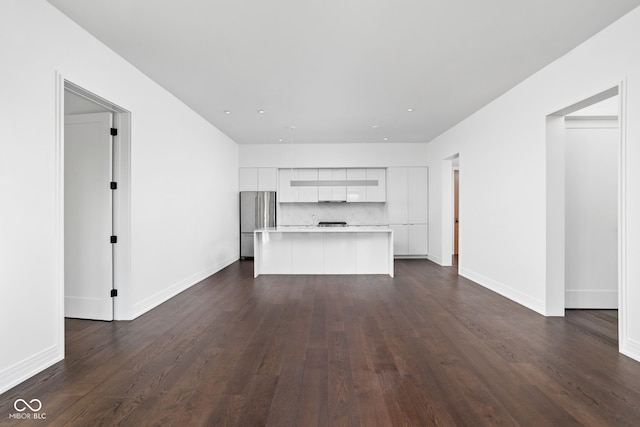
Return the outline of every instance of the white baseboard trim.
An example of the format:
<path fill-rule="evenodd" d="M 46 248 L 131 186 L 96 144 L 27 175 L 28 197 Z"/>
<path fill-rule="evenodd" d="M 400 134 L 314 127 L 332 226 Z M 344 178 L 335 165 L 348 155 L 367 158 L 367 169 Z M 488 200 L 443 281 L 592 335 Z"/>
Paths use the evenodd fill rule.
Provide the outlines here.
<path fill-rule="evenodd" d="M 611 291 L 603 290 L 565 290 L 565 307 L 569 309 L 618 309 L 618 292 L 615 290 Z"/>
<path fill-rule="evenodd" d="M 394 255 L 394 259 L 429 259 L 428 255 Z"/>
<path fill-rule="evenodd" d="M 222 262 L 207 268 L 184 279 L 145 299 L 140 302 L 133 305 L 133 313 L 132 320 L 147 312 L 173 297 L 226 267 L 239 259 L 235 256 Z"/>
<path fill-rule="evenodd" d="M 58 345 L 53 345 L 28 358 L 9 367 L 0 372 L 0 394 L 5 392 L 24 381 L 63 359 L 63 353 L 62 348 Z M 3 343 L 6 345 L 9 343 Z"/>
<path fill-rule="evenodd" d="M 427 255 L 427 259 L 428 259 L 433 262 L 441 266 L 443 266 L 441 257 L 440 257 L 433 255 Z"/>
<path fill-rule="evenodd" d="M 459 275 L 475 282 L 482 286 L 495 292 L 515 302 L 540 314 L 544 315 L 545 311 L 545 305 L 544 301 L 536 299 L 506 285 L 489 278 L 465 268 L 461 267 L 459 269 Z"/>
<path fill-rule="evenodd" d="M 640 342 L 629 339 L 625 339 L 620 348 L 620 352 L 625 355 L 635 360 L 640 362 Z"/>

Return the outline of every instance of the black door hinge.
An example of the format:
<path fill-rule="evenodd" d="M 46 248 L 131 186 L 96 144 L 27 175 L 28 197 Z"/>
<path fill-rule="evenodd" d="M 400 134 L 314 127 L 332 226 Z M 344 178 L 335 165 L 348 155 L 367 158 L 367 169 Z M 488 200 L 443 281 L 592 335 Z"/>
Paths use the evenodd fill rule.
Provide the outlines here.
<path fill-rule="evenodd" d="M 113 136 L 117 136 L 117 128 L 111 128 L 110 131 L 110 135 Z"/>
<path fill-rule="evenodd" d="M 117 243 L 117 236 L 111 236 L 110 239 L 110 243 L 114 244 Z"/>
<path fill-rule="evenodd" d="M 110 182 L 110 189 L 112 190 L 116 190 L 117 188 L 117 182 Z"/>
<path fill-rule="evenodd" d="M 118 294 L 117 289 L 112 289 L 110 293 L 110 296 L 113 297 L 117 297 Z"/>

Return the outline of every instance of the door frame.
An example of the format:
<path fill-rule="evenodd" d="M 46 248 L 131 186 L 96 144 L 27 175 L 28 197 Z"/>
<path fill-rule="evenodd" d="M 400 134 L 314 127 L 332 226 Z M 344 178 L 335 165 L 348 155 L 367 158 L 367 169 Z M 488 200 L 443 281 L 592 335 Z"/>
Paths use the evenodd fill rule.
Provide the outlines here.
<path fill-rule="evenodd" d="M 454 206 L 453 211 L 454 216 L 453 219 L 453 256 L 459 255 L 459 166 L 455 166 L 452 168 L 453 178 L 453 202 Z"/>
<path fill-rule="evenodd" d="M 626 119 L 626 81 L 621 82 L 599 93 L 555 112 L 546 117 L 546 249 L 546 274 L 545 315 L 563 317 L 565 313 L 565 186 L 564 178 L 565 166 L 564 140 L 565 136 L 564 116 L 617 95 L 619 100 L 618 185 L 618 309 L 618 325 L 619 351 L 625 354 L 628 326 L 628 281 L 626 273 L 628 263 L 626 245 L 627 224 L 626 215 L 627 162 Z"/>
<path fill-rule="evenodd" d="M 442 235 L 441 246 L 442 255 L 441 266 L 453 266 L 454 225 L 453 215 L 454 209 L 454 197 L 453 193 L 454 181 L 453 169 L 460 169 L 460 154 L 456 153 L 441 160 L 441 210 L 441 231 Z M 458 268 L 460 271 L 460 262 L 461 258 L 458 254 Z M 458 251 L 460 254 L 461 248 L 459 241 Z M 460 210 L 460 202 L 458 207 Z"/>
<path fill-rule="evenodd" d="M 118 129 L 118 134 L 114 139 L 114 163 L 113 178 L 119 184 L 113 198 L 113 225 L 115 233 L 118 237 L 118 242 L 114 252 L 113 264 L 114 266 L 113 277 L 118 289 L 118 296 L 114 298 L 113 315 L 114 320 L 130 320 L 132 299 L 131 274 L 131 112 L 83 87 L 66 79 L 62 73 L 55 71 L 55 174 L 56 238 L 58 251 L 57 264 L 57 286 L 59 297 L 57 310 L 59 314 L 59 335 L 64 343 L 64 180 L 64 98 L 66 89 L 113 112 L 113 126 Z"/>

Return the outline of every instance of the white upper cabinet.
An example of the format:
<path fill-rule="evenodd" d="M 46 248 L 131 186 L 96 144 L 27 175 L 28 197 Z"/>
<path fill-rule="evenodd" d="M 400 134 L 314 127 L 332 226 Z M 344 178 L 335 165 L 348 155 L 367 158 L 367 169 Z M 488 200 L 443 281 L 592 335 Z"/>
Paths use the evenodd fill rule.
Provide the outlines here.
<path fill-rule="evenodd" d="M 334 201 L 345 202 L 385 202 L 387 193 L 386 186 L 387 177 L 385 168 L 322 168 L 318 169 L 303 168 L 299 169 L 279 169 L 278 174 L 279 202 L 329 202 Z M 377 185 L 368 185 L 370 181 L 374 181 Z M 291 181 L 298 181 L 295 185 L 291 186 Z M 350 181 L 355 185 L 345 185 Z"/>
<path fill-rule="evenodd" d="M 298 186 L 298 202 L 318 202 L 318 188 L 317 184 L 312 186 Z M 302 182 L 307 181 L 318 181 L 318 169 L 298 169 L 298 181 Z"/>
<path fill-rule="evenodd" d="M 319 201 L 333 201 L 333 187 L 328 185 L 324 186 L 318 186 L 318 197 Z M 319 181 L 331 181 L 333 178 L 333 169 L 318 169 L 318 177 Z"/>
<path fill-rule="evenodd" d="M 239 191 L 277 191 L 277 168 L 266 168 L 242 167 L 239 170 Z"/>
<path fill-rule="evenodd" d="M 408 224 L 422 224 L 427 223 L 428 215 L 428 169 L 425 167 L 410 167 L 408 170 Z"/>
<path fill-rule="evenodd" d="M 375 169 L 366 169 L 366 181 L 377 181 L 377 185 L 373 186 L 369 184 L 366 188 L 366 202 L 386 202 L 386 169 L 380 168 Z"/>
<path fill-rule="evenodd" d="M 320 185 L 318 188 L 318 199 L 320 202 L 327 201 L 347 201 L 346 185 Z M 341 181 L 346 181 L 346 169 L 318 169 L 318 180 L 322 182 Z"/>
<path fill-rule="evenodd" d="M 294 202 L 298 202 L 298 190 L 300 187 L 291 187 L 291 181 L 298 179 L 298 169 L 279 169 L 278 186 L 278 199 L 280 203 Z"/>
<path fill-rule="evenodd" d="M 277 191 L 277 168 L 258 168 L 258 191 Z"/>
<path fill-rule="evenodd" d="M 247 168 L 243 167 L 239 169 L 239 191 L 258 191 L 258 168 Z"/>
<path fill-rule="evenodd" d="M 387 186 L 388 190 L 387 199 L 388 219 L 390 224 L 408 224 L 408 168 L 404 167 L 390 167 L 387 171 Z"/>
<path fill-rule="evenodd" d="M 347 192 L 347 202 L 362 202 L 366 201 L 366 185 L 348 185 L 346 190 Z M 347 181 L 366 181 L 366 169 L 347 169 L 346 173 L 347 177 Z"/>
<path fill-rule="evenodd" d="M 332 186 L 332 193 L 333 201 L 343 201 L 341 202 L 347 201 L 347 189 L 346 185 L 341 185 L 339 186 Z M 346 181 L 347 177 L 347 169 L 341 168 L 343 169 L 332 169 L 332 180 L 337 181 Z"/>

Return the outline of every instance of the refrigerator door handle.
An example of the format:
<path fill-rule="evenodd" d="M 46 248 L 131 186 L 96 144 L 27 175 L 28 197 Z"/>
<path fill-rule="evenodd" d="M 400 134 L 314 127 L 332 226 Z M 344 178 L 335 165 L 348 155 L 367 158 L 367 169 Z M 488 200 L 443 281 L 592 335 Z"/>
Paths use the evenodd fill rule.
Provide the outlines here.
<path fill-rule="evenodd" d="M 256 196 L 256 206 L 257 208 L 255 212 L 255 228 L 258 229 L 264 228 L 264 221 L 261 215 L 264 210 L 265 207 L 264 202 L 264 195 L 261 193 L 257 193 Z"/>

